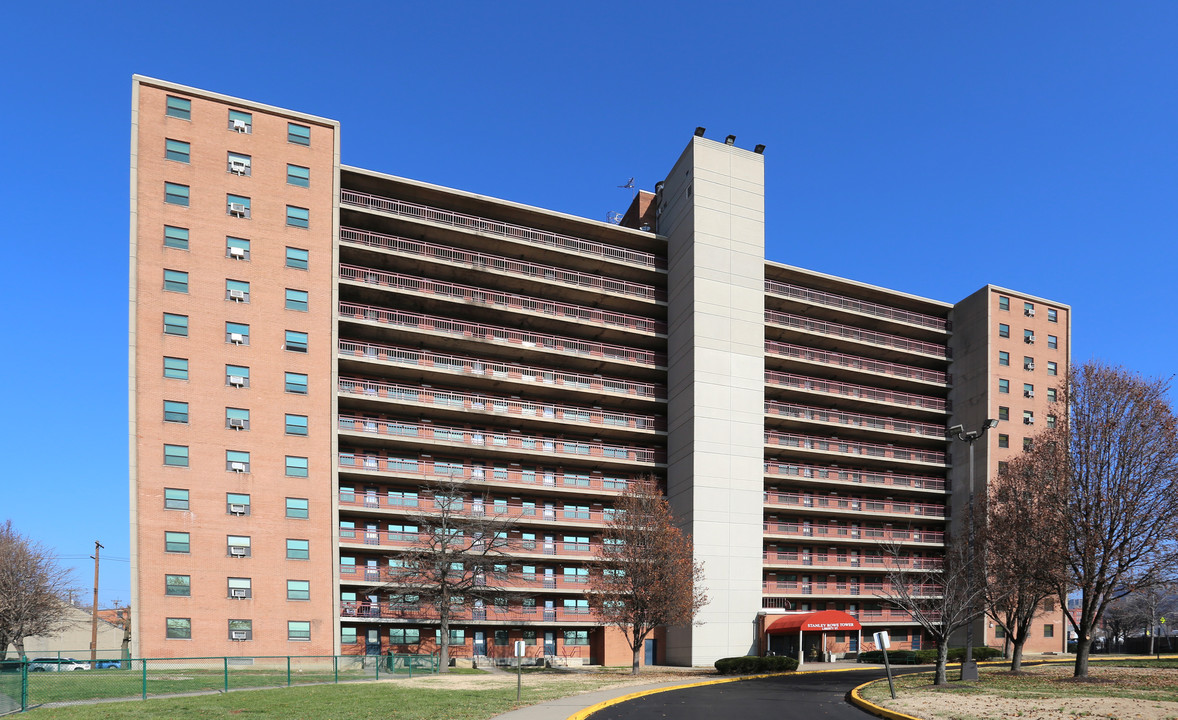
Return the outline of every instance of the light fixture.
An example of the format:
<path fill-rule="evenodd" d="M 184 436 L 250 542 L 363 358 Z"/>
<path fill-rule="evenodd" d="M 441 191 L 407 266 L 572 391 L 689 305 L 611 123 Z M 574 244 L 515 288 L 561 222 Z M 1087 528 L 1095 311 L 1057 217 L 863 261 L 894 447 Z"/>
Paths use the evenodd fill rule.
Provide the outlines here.
<path fill-rule="evenodd" d="M 959 424 L 960 425 L 955 425 L 949 428 L 949 435 L 957 435 L 964 432 L 964 426 Z"/>
<path fill-rule="evenodd" d="M 703 137 L 705 132 L 705 128 L 699 125 L 695 130 L 694 135 L 697 137 Z"/>
<path fill-rule="evenodd" d="M 725 140 L 725 144 L 730 146 L 734 145 L 736 137 L 735 135 L 728 135 Z"/>
<path fill-rule="evenodd" d="M 755 154 L 763 154 L 766 146 L 763 144 L 757 144 L 754 149 Z"/>
<path fill-rule="evenodd" d="M 987 419 L 984 427 L 990 428 L 994 428 L 998 427 L 999 421 L 996 419 Z"/>

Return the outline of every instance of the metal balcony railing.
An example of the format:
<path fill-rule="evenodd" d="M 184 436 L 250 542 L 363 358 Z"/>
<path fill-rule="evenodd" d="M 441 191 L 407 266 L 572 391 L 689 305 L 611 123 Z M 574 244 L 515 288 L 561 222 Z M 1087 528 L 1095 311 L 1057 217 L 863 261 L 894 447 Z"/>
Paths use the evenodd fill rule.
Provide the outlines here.
<path fill-rule="evenodd" d="M 852 512 L 869 513 L 883 513 L 942 518 L 946 517 L 946 509 L 944 505 L 882 499 L 873 499 L 835 495 L 820 495 L 769 490 L 764 492 L 765 504 L 808 509 L 825 509 Z"/>
<path fill-rule="evenodd" d="M 920 570 L 937 570 L 943 565 L 942 558 L 931 558 L 907 556 L 896 557 L 876 555 L 859 555 L 819 553 L 801 553 L 794 551 L 778 551 L 768 550 L 763 553 L 763 558 L 766 564 L 781 564 L 822 568 L 850 568 L 881 571 L 897 568 Z"/>
<path fill-rule="evenodd" d="M 943 545 L 944 541 L 944 533 L 940 531 L 926 530 L 922 529 L 904 530 L 829 524 L 817 525 L 800 522 L 786 522 L 770 520 L 764 523 L 764 532 L 768 533 L 798 537 L 852 540 L 862 540 L 874 542 L 914 542 Z"/>
<path fill-rule="evenodd" d="M 341 264 L 339 268 L 340 279 L 438 297 L 460 302 L 478 304 L 504 310 L 537 313 L 562 319 L 589 323 L 646 333 L 666 333 L 666 326 L 664 322 L 641 316 L 514 294 L 454 283 L 383 271 L 357 266 Z"/>
<path fill-rule="evenodd" d="M 659 399 L 666 399 L 666 387 L 659 384 L 493 361 L 474 357 L 432 352 L 423 350 L 340 339 L 339 344 L 339 355 L 419 367 L 429 368 L 495 379 L 528 382 L 559 387 Z"/>
<path fill-rule="evenodd" d="M 765 310 L 765 322 L 771 324 L 802 331 L 843 338 L 859 342 L 897 349 L 909 352 L 949 359 L 951 355 L 949 348 L 945 344 L 932 343 L 850 326 L 818 320 L 776 311 Z"/>
<path fill-rule="evenodd" d="M 868 582 L 851 583 L 847 582 L 813 581 L 807 582 L 776 580 L 767 580 L 762 583 L 762 592 L 783 593 L 794 595 L 861 595 L 872 596 L 891 592 L 894 588 L 890 583 Z M 909 592 L 915 596 L 926 597 L 938 597 L 942 591 L 941 586 L 930 584 L 918 584 L 909 586 Z"/>
<path fill-rule="evenodd" d="M 765 292 L 792 299 L 839 309 L 853 311 L 941 331 L 947 331 L 949 326 L 946 319 L 866 301 L 859 300 L 826 292 L 814 290 L 789 283 L 771 280 L 765 280 Z"/>
<path fill-rule="evenodd" d="M 944 491 L 947 487 L 946 481 L 941 478 L 917 476 L 829 467 L 793 464 L 774 459 L 765 463 L 765 474 L 810 480 L 815 479 L 868 484 L 902 488 Z"/>
<path fill-rule="evenodd" d="M 601 622 L 600 618 L 587 608 L 576 608 L 556 607 L 552 608 L 511 606 L 502 608 L 492 605 L 481 608 L 452 608 L 450 616 L 452 621 L 464 622 L 479 621 L 493 622 L 497 621 L 521 623 L 548 622 Z M 438 610 L 426 606 L 393 604 L 383 601 L 377 603 L 344 601 L 340 606 L 340 618 L 361 618 L 438 621 Z"/>
<path fill-rule="evenodd" d="M 551 232 L 375 195 L 348 190 L 340 190 L 340 204 L 376 210 L 396 215 L 498 236 L 539 245 L 570 251 L 637 266 L 658 269 L 666 269 L 666 259 L 653 254 Z"/>
<path fill-rule="evenodd" d="M 947 384 L 951 381 L 950 375 L 945 372 L 865 358 L 853 355 L 822 350 L 777 341 L 767 340 L 765 344 L 765 352 L 776 356 L 837 367 L 932 383 Z"/>
<path fill-rule="evenodd" d="M 570 406 L 480 394 L 385 382 L 361 378 L 340 377 L 338 383 L 339 393 L 395 401 L 418 403 L 453 409 L 529 418 L 639 430 L 665 430 L 664 418 L 601 409 Z"/>
<path fill-rule="evenodd" d="M 511 328 L 459 321 L 448 318 L 341 301 L 339 305 L 339 314 L 345 318 L 373 321 L 415 331 L 429 331 L 466 339 L 509 343 L 524 347 L 551 350 L 602 359 L 642 364 L 659 367 L 666 365 L 666 358 L 664 354 L 629 347 L 554 335 L 515 330 Z"/>
<path fill-rule="evenodd" d="M 935 411 L 946 411 L 950 405 L 944 399 L 860 385 L 773 371 L 765 371 L 766 383 L 793 389 L 837 395 L 855 399 L 895 404 Z"/>
<path fill-rule="evenodd" d="M 557 573 L 525 573 L 517 571 L 495 573 L 482 577 L 473 578 L 474 585 L 479 588 L 510 590 L 524 589 L 539 590 L 569 590 L 585 592 L 589 581 L 588 575 Z M 405 573 L 397 572 L 395 568 L 374 569 L 362 567 L 341 565 L 340 580 L 389 583 L 394 584 L 407 578 Z M 352 567 L 356 572 L 348 572 L 344 567 Z"/>
<path fill-rule="evenodd" d="M 592 526 L 602 526 L 613 518 L 612 510 L 565 502 L 560 508 L 554 503 L 539 503 L 515 499 L 503 502 L 486 502 L 480 497 L 441 497 L 423 493 L 394 491 L 376 495 L 376 504 L 372 504 L 372 495 L 358 495 L 354 491 L 340 490 L 340 507 L 390 510 L 424 516 L 431 516 L 446 512 L 455 517 L 476 518 L 497 518 L 551 522 Z M 340 541 L 377 545 L 402 533 L 388 533 L 382 536 L 381 531 L 352 529 L 362 539 L 356 540 L 341 529 Z"/>
<path fill-rule="evenodd" d="M 475 482 L 508 483 L 531 487 L 566 490 L 571 489 L 622 492 L 638 478 L 630 476 L 606 476 L 599 473 L 581 474 L 563 470 L 538 469 L 454 463 L 430 458 L 413 458 L 391 457 L 342 451 L 338 455 L 338 467 L 342 470 L 359 470 L 390 473 L 400 476 L 421 477 L 424 481 L 457 479 Z M 375 491 L 366 491 L 359 494 L 365 506 L 376 506 Z"/>
<path fill-rule="evenodd" d="M 784 447 L 874 458 L 937 464 L 945 464 L 947 460 L 946 453 L 935 451 L 862 442 L 770 431 L 764 434 L 765 444 Z"/>
<path fill-rule="evenodd" d="M 583 441 L 472 428 L 457 427 L 388 419 L 341 415 L 337 426 L 341 431 L 366 433 L 402 439 L 411 439 L 486 448 L 498 451 L 525 451 L 570 456 L 591 457 L 633 462 L 652 463 L 665 462 L 665 452 L 651 448 L 619 445 L 595 441 Z"/>
<path fill-rule="evenodd" d="M 545 280 L 581 288 L 624 295 L 645 300 L 662 301 L 666 299 L 666 292 L 654 286 L 556 267 L 527 262 L 512 258 L 368 231 L 345 227 L 340 227 L 341 241 L 359 244 L 427 258 L 466 265 L 476 269 L 484 269 Z"/>
<path fill-rule="evenodd" d="M 889 417 L 811 407 L 776 401 L 765 401 L 765 413 L 794 419 L 849 426 L 874 430 L 922 435 L 930 437 L 945 438 L 947 433 L 946 427 L 942 425 L 905 420 Z"/>
<path fill-rule="evenodd" d="M 598 539 L 587 544 L 552 540 L 512 538 L 506 541 L 495 555 L 506 560 L 517 557 L 532 558 L 562 556 L 588 559 L 601 556 L 603 546 Z M 428 542 L 429 538 L 424 534 L 416 533 L 355 529 L 352 536 L 339 538 L 341 543 L 355 545 L 374 545 L 379 548 L 404 549 Z M 371 566 L 341 565 L 341 568 L 353 568 L 348 573 L 350 579 L 356 579 L 355 574 L 363 574 L 365 581 L 389 581 L 388 567 Z"/>

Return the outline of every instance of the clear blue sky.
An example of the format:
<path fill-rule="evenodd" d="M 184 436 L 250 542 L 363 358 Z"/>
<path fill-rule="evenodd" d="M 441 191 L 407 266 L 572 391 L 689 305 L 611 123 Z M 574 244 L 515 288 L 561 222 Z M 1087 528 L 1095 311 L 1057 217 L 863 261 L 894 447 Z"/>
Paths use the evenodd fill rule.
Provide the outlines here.
<path fill-rule="evenodd" d="M 0 29 L 0 69 L 5 110 L 0 116 L 0 226 L 8 255 L 0 270 L 1 329 L 9 350 L 0 357 L 1 518 L 77 561 L 79 585 L 89 586 L 93 540 L 105 543 L 101 600 L 129 599 L 126 412 L 128 171 L 131 74 L 139 73 L 341 120 L 343 162 L 602 220 L 628 205 L 627 177 L 651 190 L 700 124 L 716 139 L 732 132 L 742 148 L 766 143 L 768 258 L 952 303 L 990 282 L 1069 303 L 1074 307 L 1074 361 L 1097 357 L 1159 376 L 1175 369 L 1178 173 L 1178 2 L 841 2 L 340 3 L 256 0 L 242 3 L 8 3 Z"/>

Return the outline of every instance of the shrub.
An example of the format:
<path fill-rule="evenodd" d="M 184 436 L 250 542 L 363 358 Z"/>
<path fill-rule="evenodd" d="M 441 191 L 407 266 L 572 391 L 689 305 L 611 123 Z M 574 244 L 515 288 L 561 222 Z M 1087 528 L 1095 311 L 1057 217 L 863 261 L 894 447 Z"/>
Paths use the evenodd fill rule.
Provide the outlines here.
<path fill-rule="evenodd" d="M 781 656 L 769 656 L 765 657 L 751 656 L 723 658 L 715 661 L 715 666 L 718 672 L 725 675 L 752 674 L 771 672 L 786 672 L 796 670 L 797 666 L 797 660 L 791 657 Z"/>

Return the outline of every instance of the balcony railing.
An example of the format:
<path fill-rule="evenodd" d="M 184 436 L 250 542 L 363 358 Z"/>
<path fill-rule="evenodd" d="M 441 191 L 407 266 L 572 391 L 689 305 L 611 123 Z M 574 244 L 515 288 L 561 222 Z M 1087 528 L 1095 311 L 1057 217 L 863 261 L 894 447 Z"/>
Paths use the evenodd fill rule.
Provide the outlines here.
<path fill-rule="evenodd" d="M 663 451 L 650 448 L 610 444 L 596 441 L 583 441 L 496 431 L 385 419 L 341 415 L 338 425 L 340 431 L 367 433 L 407 440 L 411 439 L 486 448 L 497 451 L 525 451 L 570 456 L 602 458 L 623 461 L 648 463 L 665 462 L 665 455 Z"/>
<path fill-rule="evenodd" d="M 804 493 L 794 493 L 769 490 L 764 493 L 766 504 L 809 509 L 825 509 L 865 513 L 888 513 L 941 518 L 946 517 L 946 510 L 944 505 L 881 499 L 870 499 L 846 496 L 819 495 Z"/>
<path fill-rule="evenodd" d="M 646 317 L 497 291 L 471 286 L 423 278 L 405 274 L 388 272 L 357 266 L 341 264 L 339 268 L 340 279 L 441 297 L 456 301 L 483 305 L 504 310 L 536 313 L 563 319 L 589 323 L 641 332 L 656 333 L 666 333 L 666 323 Z"/>
<path fill-rule="evenodd" d="M 919 529 L 905 530 L 825 524 L 819 525 L 796 522 L 784 522 L 771 520 L 764 523 L 764 532 L 797 537 L 854 540 L 862 540 L 874 542 L 914 542 L 943 545 L 944 541 L 944 532 Z"/>
<path fill-rule="evenodd" d="M 818 581 L 806 582 L 773 580 L 762 582 L 762 592 L 781 593 L 793 595 L 863 595 L 872 596 L 892 592 L 893 586 L 888 583 L 861 583 Z M 942 587 L 938 585 L 909 585 L 909 591 L 913 596 L 924 597 L 937 597 L 942 593 Z"/>
<path fill-rule="evenodd" d="M 629 347 L 546 334 L 515 330 L 504 327 L 459 321 L 448 318 L 341 301 L 339 305 L 339 314 L 346 318 L 374 321 L 416 331 L 429 331 L 462 338 L 483 341 L 505 342 L 525 347 L 559 351 L 597 358 L 656 366 L 665 366 L 666 358 L 664 354 Z"/>
<path fill-rule="evenodd" d="M 376 504 L 372 504 L 373 497 L 341 489 L 339 494 L 341 507 L 362 507 L 366 509 L 384 509 L 429 516 L 446 512 L 456 517 L 534 520 L 591 525 L 599 525 L 610 522 L 614 512 L 605 508 L 595 509 L 588 505 L 565 503 L 560 508 L 554 503 L 527 502 L 516 499 L 500 502 L 485 502 L 481 496 L 441 497 L 425 493 L 391 491 L 383 495 L 376 495 Z M 363 535 L 363 544 L 380 544 L 381 540 L 399 539 L 404 533 L 389 532 L 382 536 L 380 530 L 348 530 Z M 345 529 L 341 528 L 340 542 L 360 542 L 344 534 Z"/>
<path fill-rule="evenodd" d="M 844 338 L 859 342 L 899 349 L 905 351 L 947 359 L 951 357 L 949 349 L 946 345 L 922 341 L 845 325 L 818 320 L 776 311 L 765 310 L 766 323 L 803 331 Z"/>
<path fill-rule="evenodd" d="M 517 557 L 542 557 L 567 556 L 587 559 L 601 557 L 602 545 L 598 540 L 587 544 L 533 539 L 511 538 L 494 554 L 506 560 Z M 341 531 L 340 543 L 372 545 L 381 548 L 404 549 L 416 546 L 421 547 L 431 539 L 425 534 L 408 532 L 378 531 L 356 529 L 351 531 L 354 536 L 345 537 Z M 345 579 L 386 582 L 391 579 L 388 568 L 369 566 L 341 565 L 341 578 L 346 568 L 352 568 Z"/>
<path fill-rule="evenodd" d="M 340 377 L 338 385 L 340 393 L 395 401 L 410 402 L 466 411 L 487 412 L 494 414 L 640 430 L 665 430 L 665 420 L 659 417 L 591 408 L 568 406 L 509 398 L 385 382 L 360 378 Z"/>
<path fill-rule="evenodd" d="M 911 421 L 889 417 L 811 407 L 776 401 L 765 401 L 765 413 L 794 419 L 849 426 L 874 430 L 924 435 L 929 437 L 944 438 L 947 432 L 944 425 Z"/>
<path fill-rule="evenodd" d="M 493 573 L 485 577 L 473 578 L 474 585 L 479 588 L 510 590 L 522 589 L 543 590 L 571 590 L 585 592 L 589 581 L 588 576 L 559 573 L 526 573 L 518 572 Z M 395 584 L 408 575 L 385 568 L 378 571 L 362 567 L 341 565 L 340 580 L 390 583 Z M 354 568 L 354 572 L 348 573 L 348 567 Z"/>
<path fill-rule="evenodd" d="M 827 480 L 877 485 L 910 489 L 936 490 L 941 491 L 946 490 L 947 485 L 944 479 L 940 478 L 916 476 L 827 467 L 792 464 L 776 460 L 770 460 L 765 463 L 765 475 L 776 475 L 794 478 Z"/>
<path fill-rule="evenodd" d="M 492 622 L 601 622 L 600 618 L 587 608 L 567 608 L 563 607 L 549 608 L 522 608 L 518 605 L 502 609 L 492 606 L 481 608 L 451 608 L 450 621 L 463 622 L 481 621 Z M 340 618 L 361 618 L 411 620 L 433 622 L 438 620 L 437 609 L 414 605 L 392 604 L 382 601 L 378 603 L 343 601 L 340 606 Z"/>
<path fill-rule="evenodd" d="M 426 351 L 418 349 L 384 345 L 341 339 L 339 343 L 339 355 L 461 373 L 468 375 L 569 388 L 661 399 L 666 397 L 665 386 L 658 384 L 499 362 L 479 358 Z"/>
<path fill-rule="evenodd" d="M 894 608 L 874 608 L 868 609 L 846 608 L 846 612 L 865 624 L 872 623 L 911 623 L 915 622 L 908 613 Z M 786 598 L 769 596 L 762 598 L 762 605 L 766 608 L 775 608 L 793 610 L 797 607 Z M 930 618 L 936 615 L 930 614 Z M 893 639 L 893 643 L 897 642 Z"/>
<path fill-rule="evenodd" d="M 949 373 L 895 363 L 882 361 L 841 353 L 816 349 L 778 341 L 766 340 L 765 351 L 772 355 L 803 361 L 908 379 L 939 384 L 948 384 L 951 379 Z"/>
<path fill-rule="evenodd" d="M 822 568 L 854 568 L 881 571 L 897 568 L 919 570 L 936 570 L 942 566 L 942 559 L 907 556 L 896 557 L 875 555 L 859 555 L 774 551 L 770 550 L 763 553 L 763 558 L 766 564 L 781 564 Z"/>
<path fill-rule="evenodd" d="M 407 458 L 380 456 L 341 451 L 338 455 L 338 467 L 342 470 L 360 470 L 391 473 L 400 476 L 420 477 L 424 480 L 461 480 L 480 482 L 508 483 L 532 487 L 556 489 L 573 489 L 620 492 L 625 490 L 629 483 L 637 479 L 627 476 L 606 476 L 599 474 L 579 474 L 568 471 L 541 470 L 525 468 L 464 464 L 424 458 Z M 360 494 L 366 507 L 375 500 L 373 491 Z"/>
<path fill-rule="evenodd" d="M 766 383 L 792 389 L 836 395 L 863 400 L 896 404 L 936 411 L 945 411 L 948 407 L 948 402 L 944 399 L 866 386 L 827 380 L 774 371 L 765 371 Z"/>
<path fill-rule="evenodd" d="M 340 190 L 340 204 L 362 207 L 397 215 L 531 243 L 584 254 L 633 265 L 658 269 L 666 269 L 666 259 L 652 254 L 570 236 L 394 199 L 350 190 Z"/>
<path fill-rule="evenodd" d="M 443 261 L 463 264 L 478 269 L 497 271 L 551 281 L 577 287 L 629 296 L 646 300 L 663 301 L 666 297 L 665 291 L 654 286 L 556 267 L 521 261 L 517 259 L 400 237 L 345 227 L 340 227 L 340 240 Z"/>
<path fill-rule="evenodd" d="M 946 319 L 915 312 L 802 287 L 794 284 L 771 280 L 765 280 L 766 292 L 796 300 L 840 309 L 853 311 L 942 331 L 948 330 L 948 323 Z"/>
<path fill-rule="evenodd" d="M 830 439 L 819 437 L 771 431 L 764 434 L 766 444 L 784 447 L 866 457 L 936 464 L 946 464 L 946 453 L 928 450 L 837 439 Z"/>

